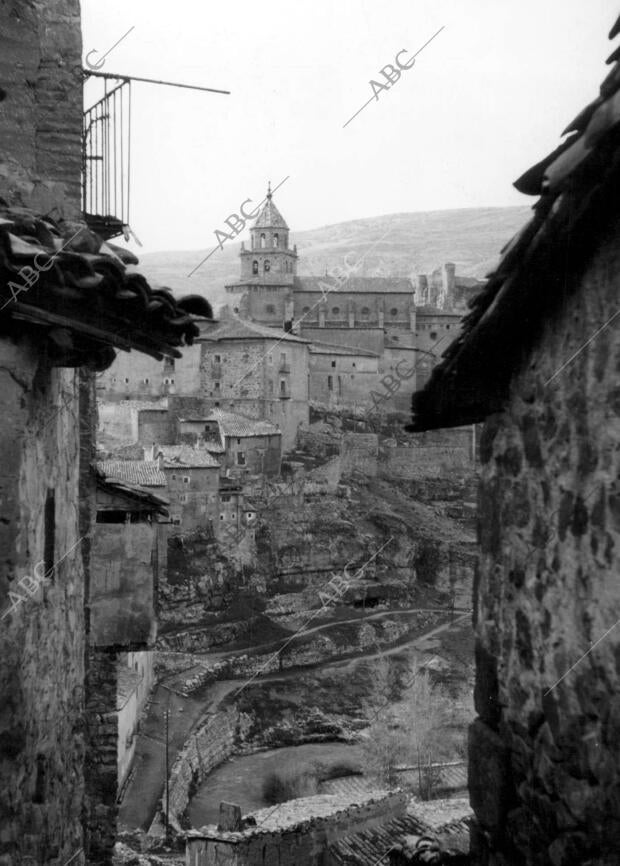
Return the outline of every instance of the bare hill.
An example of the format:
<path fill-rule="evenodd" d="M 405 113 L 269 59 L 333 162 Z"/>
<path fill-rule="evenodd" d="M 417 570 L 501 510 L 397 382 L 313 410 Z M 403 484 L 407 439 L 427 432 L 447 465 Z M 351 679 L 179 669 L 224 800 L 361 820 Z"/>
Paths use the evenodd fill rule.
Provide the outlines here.
<path fill-rule="evenodd" d="M 322 274 L 328 269 L 343 264 L 345 256 L 350 252 L 349 263 L 357 262 L 363 257 L 362 273 L 367 275 L 404 276 L 428 272 L 447 261 L 455 262 L 458 274 L 481 277 L 496 263 L 500 250 L 529 217 L 531 208 L 524 207 L 480 208 L 394 214 L 353 220 L 302 232 L 291 232 L 291 243 L 296 243 L 300 257 L 299 274 Z M 217 249 L 192 276 L 187 276 L 216 245 L 214 237 L 208 249 L 193 251 L 169 251 L 146 254 L 140 257 L 140 269 L 153 284 L 167 286 L 179 294 L 191 292 L 205 295 L 216 307 L 226 302 L 225 283 L 237 281 L 239 273 L 239 243 L 227 242 L 222 249 Z"/>

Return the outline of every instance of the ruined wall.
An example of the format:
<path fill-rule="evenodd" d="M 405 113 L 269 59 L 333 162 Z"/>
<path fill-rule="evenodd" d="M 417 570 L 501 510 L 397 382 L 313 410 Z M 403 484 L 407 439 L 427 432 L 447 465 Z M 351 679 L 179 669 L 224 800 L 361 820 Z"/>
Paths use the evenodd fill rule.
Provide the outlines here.
<path fill-rule="evenodd" d="M 366 475 L 375 475 L 377 471 L 377 461 L 379 445 L 379 439 L 377 434 L 363 433 L 346 433 L 342 435 L 341 448 L 341 470 L 343 477 L 355 471 L 359 471 Z"/>
<path fill-rule="evenodd" d="M 313 801 L 321 798 L 306 798 L 286 804 L 289 808 L 297 804 L 300 815 L 298 823 L 277 829 L 246 831 L 243 835 L 220 833 L 211 837 L 188 838 L 187 859 L 188 866 L 211 866 L 216 863 L 225 866 L 258 866 L 273 864 L 280 866 L 322 866 L 326 861 L 328 845 L 344 836 L 377 826 L 405 814 L 407 796 L 401 793 L 395 793 L 382 796 L 376 795 L 359 804 L 352 804 L 330 815 L 304 818 L 304 811 L 312 815 Z"/>
<path fill-rule="evenodd" d="M 12 204 L 28 206 L 42 213 L 53 211 L 53 217 L 77 218 L 80 210 L 81 135 L 82 119 L 81 36 L 78 0 L 9 0 L 0 6 L 0 79 L 2 83 L 0 101 L 0 195 Z"/>
<path fill-rule="evenodd" d="M 0 339 L 0 390 L 3 400 L 0 429 L 0 549 L 3 558 L 0 573 L 0 774 L 3 783 L 0 801 L 0 863 L 4 866 L 19 866 L 26 854 L 40 863 L 57 856 L 63 863 L 82 847 L 81 816 L 84 796 L 82 719 L 84 696 L 84 583 L 78 507 L 80 457 L 78 435 L 78 383 L 75 371 L 51 368 L 44 358 L 38 365 L 38 349 L 24 340 L 19 346 Z M 36 576 L 49 571 L 49 578 L 37 587 Z"/>
<path fill-rule="evenodd" d="M 576 863 L 616 864 L 620 847 L 618 792 L 620 788 L 620 631 L 614 627 L 620 616 L 620 489 L 618 481 L 620 469 L 620 339 L 617 320 L 620 228 L 618 222 L 605 238 L 575 297 L 568 299 L 557 318 L 545 326 L 542 340 L 513 384 L 508 410 L 487 420 L 480 446 L 482 477 L 479 496 L 480 571 L 475 596 L 477 679 L 475 702 L 479 717 L 470 730 L 470 797 L 481 826 L 473 843 L 479 862 L 496 866 L 565 866 Z"/>

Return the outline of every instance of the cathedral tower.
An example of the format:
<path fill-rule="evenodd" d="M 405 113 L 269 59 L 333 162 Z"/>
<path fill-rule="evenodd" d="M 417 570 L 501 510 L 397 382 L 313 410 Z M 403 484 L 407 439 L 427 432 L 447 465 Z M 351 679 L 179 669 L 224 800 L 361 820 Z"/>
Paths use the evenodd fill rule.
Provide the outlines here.
<path fill-rule="evenodd" d="M 262 206 L 255 223 L 250 230 L 251 237 L 249 250 L 242 242 L 240 255 L 241 261 L 241 273 L 240 282 L 258 285 L 292 286 L 297 269 L 297 250 L 289 248 L 289 228 L 281 214 L 273 201 L 270 185 L 269 186 L 265 202 Z"/>

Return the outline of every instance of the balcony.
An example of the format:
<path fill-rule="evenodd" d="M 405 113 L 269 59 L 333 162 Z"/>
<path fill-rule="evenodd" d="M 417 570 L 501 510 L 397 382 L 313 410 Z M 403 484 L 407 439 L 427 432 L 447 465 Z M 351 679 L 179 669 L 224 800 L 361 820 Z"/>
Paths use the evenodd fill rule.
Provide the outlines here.
<path fill-rule="evenodd" d="M 287 399 L 291 399 L 291 396 L 290 391 L 281 392 L 278 395 L 279 399 L 283 400 Z"/>
<path fill-rule="evenodd" d="M 279 372 L 282 373 L 286 374 L 290 374 L 291 370 L 290 365 L 286 362 L 281 362 L 279 366 Z"/>

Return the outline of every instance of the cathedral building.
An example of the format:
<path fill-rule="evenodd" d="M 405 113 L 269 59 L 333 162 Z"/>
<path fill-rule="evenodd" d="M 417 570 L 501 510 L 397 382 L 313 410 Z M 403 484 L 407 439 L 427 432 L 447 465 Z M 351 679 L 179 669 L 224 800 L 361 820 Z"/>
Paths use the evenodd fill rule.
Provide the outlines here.
<path fill-rule="evenodd" d="M 296 246 L 291 247 L 288 226 L 268 189 L 266 200 L 250 232 L 249 250 L 242 242 L 240 281 L 226 286 L 227 293 L 240 296 L 234 303 L 241 317 L 254 323 L 292 333 L 310 342 L 309 398 L 336 404 L 356 404 L 387 375 L 394 375 L 395 369 L 415 369 L 415 377 L 409 380 L 408 391 L 424 384 L 450 342 L 458 335 L 460 320 L 469 299 L 484 284 L 473 278 L 457 278 L 454 264 L 448 263 L 430 275 L 418 275 L 415 286 L 409 278 L 358 275 L 362 261 L 345 261 L 342 268 L 321 276 L 300 276 L 297 272 L 298 255 Z M 408 408 L 408 403 L 403 393 L 403 407 L 394 404 L 391 408 Z M 335 350 L 330 358 L 329 347 Z"/>

